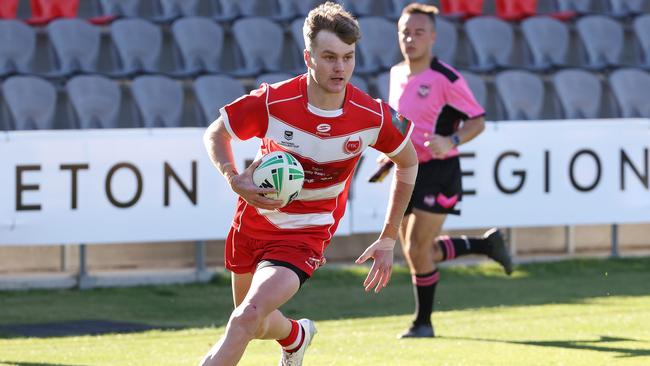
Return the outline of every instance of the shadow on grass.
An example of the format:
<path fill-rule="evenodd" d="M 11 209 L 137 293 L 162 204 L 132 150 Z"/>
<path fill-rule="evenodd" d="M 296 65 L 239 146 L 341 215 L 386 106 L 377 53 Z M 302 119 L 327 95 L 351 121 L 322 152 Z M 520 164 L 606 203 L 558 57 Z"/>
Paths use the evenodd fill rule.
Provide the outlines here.
<path fill-rule="evenodd" d="M 620 342 L 646 342 L 635 339 L 614 337 L 602 336 L 596 340 L 581 340 L 559 341 L 515 341 L 477 338 L 459 337 L 449 337 L 441 336 L 440 339 L 459 340 L 497 343 L 536 346 L 542 347 L 584 350 L 619 354 L 618 357 L 624 357 L 628 358 L 637 357 L 650 357 L 650 349 L 636 349 L 617 347 L 610 344 Z"/>
<path fill-rule="evenodd" d="M 80 320 L 78 321 L 72 321 L 52 323 L 28 324 L 18 324 L 0 325 L 0 339 L 23 338 L 27 337 L 34 338 L 68 337 L 77 336 L 115 334 L 136 333 L 154 330 L 178 330 L 182 327 L 159 327 L 143 324 L 98 320 Z"/>

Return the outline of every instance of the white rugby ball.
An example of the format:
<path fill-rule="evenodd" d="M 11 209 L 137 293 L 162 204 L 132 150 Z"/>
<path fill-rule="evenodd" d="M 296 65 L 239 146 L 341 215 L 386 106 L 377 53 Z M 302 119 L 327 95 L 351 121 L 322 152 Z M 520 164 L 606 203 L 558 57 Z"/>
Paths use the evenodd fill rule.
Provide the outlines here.
<path fill-rule="evenodd" d="M 254 184 L 261 188 L 274 188 L 277 192 L 264 195 L 272 199 L 283 201 L 284 207 L 297 197 L 303 185 L 304 179 L 304 171 L 299 161 L 289 153 L 277 151 L 262 156 L 260 164 L 253 173 L 253 180 Z"/>

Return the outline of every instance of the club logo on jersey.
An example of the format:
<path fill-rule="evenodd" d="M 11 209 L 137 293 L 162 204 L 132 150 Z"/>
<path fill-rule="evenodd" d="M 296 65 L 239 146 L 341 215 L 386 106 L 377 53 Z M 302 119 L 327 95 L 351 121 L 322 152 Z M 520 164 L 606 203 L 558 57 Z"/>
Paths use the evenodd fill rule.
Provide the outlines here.
<path fill-rule="evenodd" d="M 322 133 L 326 133 L 330 132 L 331 128 L 332 127 L 328 124 L 324 123 L 320 124 L 316 127 L 317 132 Z"/>
<path fill-rule="evenodd" d="M 285 130 L 284 133 L 284 138 L 287 140 L 292 140 L 293 138 L 293 131 L 291 131 Z"/>
<path fill-rule="evenodd" d="M 406 118 L 393 109 L 391 107 L 392 119 L 392 123 L 395 128 L 403 135 L 401 136 L 405 136 L 408 131 L 411 122 Z"/>
<path fill-rule="evenodd" d="M 424 98 L 429 95 L 430 90 L 430 86 L 425 84 L 418 86 L 418 92 L 417 90 L 418 95 L 422 98 Z"/>
<path fill-rule="evenodd" d="M 357 136 L 352 136 L 348 138 L 347 138 L 344 143 L 344 153 L 353 155 L 359 153 L 361 150 L 362 145 L 362 141 L 361 137 Z"/>

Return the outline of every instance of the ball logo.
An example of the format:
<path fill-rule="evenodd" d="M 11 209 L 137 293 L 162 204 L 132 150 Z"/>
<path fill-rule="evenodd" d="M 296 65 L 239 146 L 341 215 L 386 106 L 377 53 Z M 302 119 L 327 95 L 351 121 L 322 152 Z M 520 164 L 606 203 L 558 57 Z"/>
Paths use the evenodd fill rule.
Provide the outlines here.
<path fill-rule="evenodd" d="M 330 131 L 331 130 L 331 126 L 329 124 L 323 123 L 321 124 L 319 124 L 316 128 L 317 132 L 322 133 L 326 133 Z"/>
<path fill-rule="evenodd" d="M 362 141 L 361 137 L 357 136 L 354 136 L 347 138 L 344 144 L 344 152 L 347 154 L 356 154 L 360 152 L 361 150 L 362 145 Z"/>

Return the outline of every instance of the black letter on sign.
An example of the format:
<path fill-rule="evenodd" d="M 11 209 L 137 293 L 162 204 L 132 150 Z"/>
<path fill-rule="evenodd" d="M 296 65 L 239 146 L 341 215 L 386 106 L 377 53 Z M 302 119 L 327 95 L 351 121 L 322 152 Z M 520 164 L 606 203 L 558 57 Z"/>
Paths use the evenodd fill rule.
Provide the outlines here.
<path fill-rule="evenodd" d="M 508 188 L 504 187 L 499 178 L 499 168 L 502 161 L 504 159 L 507 157 L 515 157 L 517 158 L 521 155 L 515 151 L 506 151 L 500 155 L 495 164 L 493 173 L 495 182 L 499 190 L 504 193 L 508 194 L 512 194 L 517 192 L 521 189 L 525 182 L 526 176 L 526 172 L 523 170 L 513 170 L 512 175 L 520 178 L 519 184 L 512 188 Z"/>
<path fill-rule="evenodd" d="M 133 164 L 127 163 L 118 163 L 111 168 L 108 173 L 105 182 L 105 190 L 108 198 L 111 203 L 115 206 L 119 208 L 127 208 L 133 206 L 139 199 L 142 193 L 143 187 L 143 183 L 141 174 L 137 168 Z M 120 202 L 115 199 L 112 193 L 111 186 L 112 177 L 117 170 L 123 168 L 127 168 L 133 172 L 137 180 L 137 190 L 133 198 L 126 202 Z"/>
<path fill-rule="evenodd" d="M 475 195 L 477 193 L 475 189 L 465 189 L 465 187 L 463 187 L 462 195 L 464 196 L 468 196 Z M 459 155 L 459 159 L 469 158 L 473 158 L 472 159 L 476 157 L 476 153 L 470 152 L 472 153 L 460 153 Z M 464 177 L 468 176 L 473 177 L 474 175 L 474 171 L 472 170 L 461 170 L 461 176 Z"/>
<path fill-rule="evenodd" d="M 78 189 L 77 180 L 77 174 L 78 170 L 85 169 L 89 169 L 89 164 L 60 164 L 60 170 L 71 170 L 71 209 L 77 209 L 77 198 L 78 194 L 77 193 Z"/>
<path fill-rule="evenodd" d="M 621 186 L 621 190 L 624 191 L 625 189 L 625 164 L 629 165 L 632 169 L 634 173 L 639 179 L 646 189 L 650 188 L 649 187 L 648 172 L 649 163 L 648 165 L 648 148 L 644 148 L 644 174 L 641 174 L 637 168 L 632 162 L 624 150 L 621 150 L 620 180 Z"/>
<path fill-rule="evenodd" d="M 172 177 L 190 200 L 195 206 L 197 203 L 197 162 L 192 160 L 192 182 L 191 180 L 192 189 L 190 190 L 183 183 L 178 176 L 167 162 L 164 163 L 164 206 L 169 206 L 170 202 L 169 183 L 170 177 Z"/>
<path fill-rule="evenodd" d="M 593 190 L 598 184 L 600 180 L 601 176 L 601 163 L 598 157 L 594 151 L 588 149 L 584 149 L 577 152 L 572 158 L 570 162 L 569 172 L 571 181 L 573 186 L 578 190 L 583 192 L 587 192 Z M 574 173 L 574 166 L 578 158 L 584 154 L 588 155 L 593 158 L 596 163 L 597 170 L 595 179 L 592 184 L 585 186 L 579 185 L 575 178 Z"/>
<path fill-rule="evenodd" d="M 40 171 L 41 168 L 40 165 L 17 165 L 16 168 L 16 211 L 20 211 L 41 210 L 41 204 L 26 205 L 22 203 L 22 192 L 29 190 L 39 190 L 39 184 L 23 185 L 22 180 L 22 171 Z"/>

